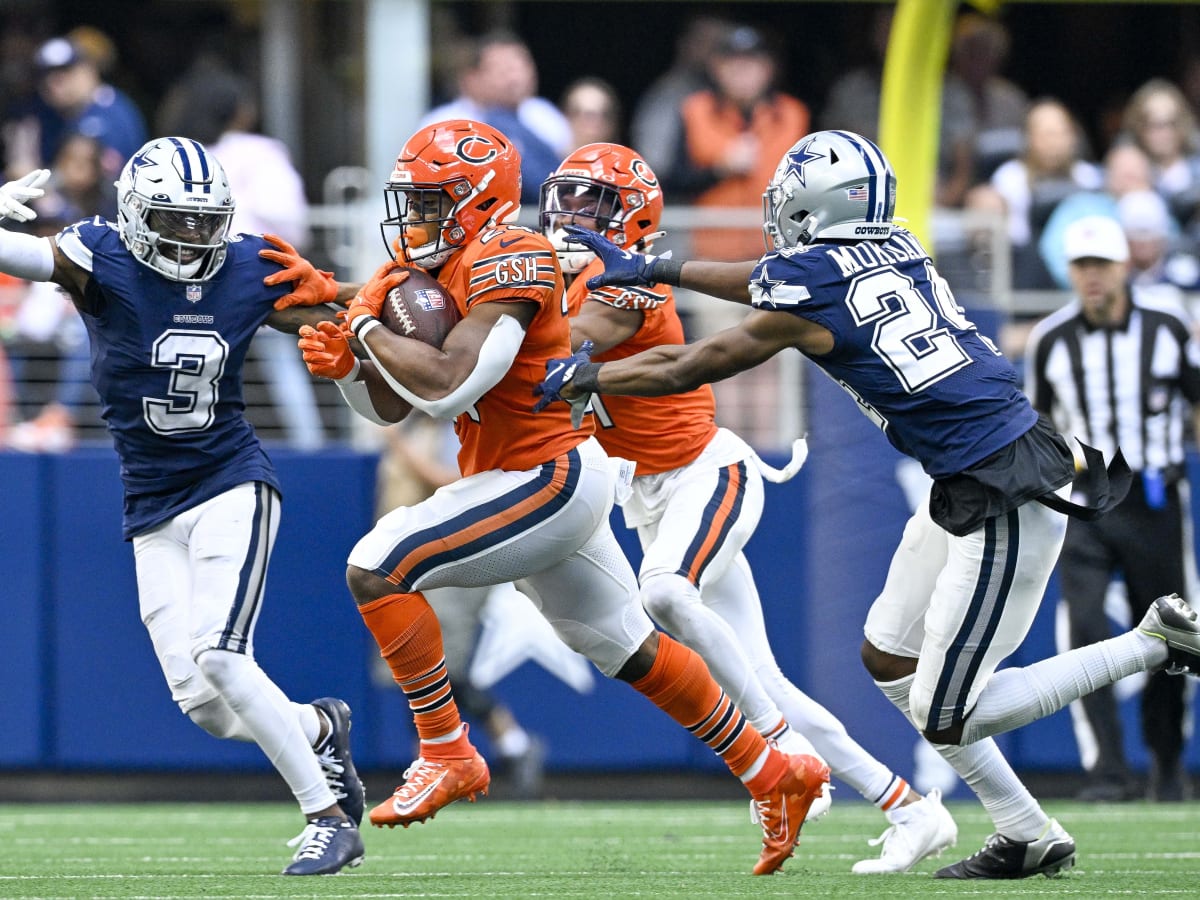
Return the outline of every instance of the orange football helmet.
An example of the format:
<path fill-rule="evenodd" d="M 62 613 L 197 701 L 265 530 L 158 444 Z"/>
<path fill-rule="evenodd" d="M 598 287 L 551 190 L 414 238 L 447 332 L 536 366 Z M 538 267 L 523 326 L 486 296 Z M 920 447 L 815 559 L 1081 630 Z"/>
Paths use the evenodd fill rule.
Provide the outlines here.
<path fill-rule="evenodd" d="M 380 227 L 389 250 L 397 250 L 401 261 L 426 270 L 439 267 L 488 226 L 512 221 L 519 212 L 521 187 L 520 155 L 510 140 L 498 130 L 480 122 L 462 119 L 435 123 L 413 134 L 401 150 L 384 191 L 387 215 Z M 399 239 L 389 237 L 399 228 Z"/>
<path fill-rule="evenodd" d="M 594 253 L 579 244 L 566 242 L 562 227 L 570 223 L 589 228 L 603 234 L 622 248 L 646 249 L 657 235 L 663 209 L 663 196 L 657 177 L 644 159 L 630 148 L 615 143 L 592 143 L 573 151 L 541 186 L 539 215 L 541 227 L 555 247 L 563 272 L 571 275 L 580 271 L 594 259 Z"/>

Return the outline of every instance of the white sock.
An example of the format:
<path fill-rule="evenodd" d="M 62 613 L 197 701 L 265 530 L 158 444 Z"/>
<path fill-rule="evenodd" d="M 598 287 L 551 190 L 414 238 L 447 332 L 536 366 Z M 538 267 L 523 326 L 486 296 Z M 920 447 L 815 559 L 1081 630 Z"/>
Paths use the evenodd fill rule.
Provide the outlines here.
<path fill-rule="evenodd" d="M 992 675 L 965 723 L 963 742 L 969 743 L 1022 726 L 1059 710 L 1074 700 L 1125 677 L 1165 663 L 1167 652 L 1166 643 L 1135 630 L 1120 636 L 1065 652 L 1025 667 L 1001 669 Z"/>
<path fill-rule="evenodd" d="M 206 650 L 196 659 L 200 669 L 238 716 L 268 759 L 288 784 L 305 815 L 319 811 L 336 803 L 292 703 L 250 657 L 226 650 Z"/>
<path fill-rule="evenodd" d="M 462 723 L 449 733 L 433 738 L 421 738 L 421 743 L 436 744 L 449 743 L 459 738 L 465 732 Z"/>
<path fill-rule="evenodd" d="M 333 727 L 326 714 L 311 704 L 292 703 L 299 724 L 310 746 L 315 748 L 318 740 L 321 736 L 322 729 L 327 729 L 326 738 L 331 731 Z"/>
<path fill-rule="evenodd" d="M 832 774 L 844 781 L 869 801 L 878 805 L 886 803 L 896 791 L 898 777 L 852 738 L 841 721 L 830 711 L 793 685 L 772 662 L 772 666 L 759 666 L 757 674 L 768 694 L 782 711 L 793 731 L 800 734 L 810 742 L 815 751 L 830 767 Z"/>
<path fill-rule="evenodd" d="M 738 777 L 742 783 L 747 783 L 760 773 L 764 766 L 771 752 L 771 747 L 766 747 L 745 772 Z"/>
<path fill-rule="evenodd" d="M 965 746 L 931 744 L 962 778 L 977 796 L 993 821 L 996 831 L 1014 840 L 1035 840 L 1050 820 L 1009 765 L 992 739 L 985 739 Z M 896 681 L 876 684 L 888 699 L 912 722 L 909 712 L 909 693 L 914 677 L 910 675 Z"/>

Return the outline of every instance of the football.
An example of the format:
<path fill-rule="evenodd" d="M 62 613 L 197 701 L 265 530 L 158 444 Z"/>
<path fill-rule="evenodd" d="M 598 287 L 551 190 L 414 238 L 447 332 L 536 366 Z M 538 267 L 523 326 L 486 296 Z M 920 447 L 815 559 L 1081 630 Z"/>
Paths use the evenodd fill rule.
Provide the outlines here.
<path fill-rule="evenodd" d="M 461 317 L 453 299 L 433 276 L 417 268 L 409 268 L 409 278 L 388 292 L 381 311 L 380 320 L 384 326 L 396 334 L 417 340 L 440 349 L 446 336 Z"/>

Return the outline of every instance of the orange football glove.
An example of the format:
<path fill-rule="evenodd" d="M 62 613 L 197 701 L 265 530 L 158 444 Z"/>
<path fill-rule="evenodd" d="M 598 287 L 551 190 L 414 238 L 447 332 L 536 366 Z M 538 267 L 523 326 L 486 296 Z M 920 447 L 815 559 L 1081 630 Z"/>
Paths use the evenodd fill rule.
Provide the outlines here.
<path fill-rule="evenodd" d="M 277 263 L 284 268 L 263 278 L 264 284 L 270 286 L 289 281 L 294 283 L 292 291 L 277 300 L 274 305 L 275 310 L 281 310 L 294 306 L 312 306 L 333 301 L 337 298 L 338 286 L 333 273 L 317 269 L 290 244 L 279 236 L 265 233 L 263 239 L 274 245 L 278 250 L 264 249 L 259 251 L 260 257 Z"/>
<path fill-rule="evenodd" d="M 344 335 L 338 325 L 332 322 L 324 321 L 317 323 L 316 327 L 305 325 L 300 327 L 298 345 L 307 367 L 312 374 L 337 381 L 349 376 L 354 369 L 356 360 Z"/>
<path fill-rule="evenodd" d="M 387 295 L 393 288 L 407 280 L 409 276 L 408 267 L 391 259 L 379 268 L 362 287 L 346 309 L 345 324 L 356 336 L 368 319 L 378 319 Z"/>

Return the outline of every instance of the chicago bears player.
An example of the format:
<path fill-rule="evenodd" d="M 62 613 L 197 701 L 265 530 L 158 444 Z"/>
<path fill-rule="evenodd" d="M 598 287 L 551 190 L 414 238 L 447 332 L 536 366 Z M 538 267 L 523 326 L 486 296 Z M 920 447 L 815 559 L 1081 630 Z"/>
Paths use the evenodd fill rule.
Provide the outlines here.
<path fill-rule="evenodd" d="M 861 657 L 880 688 L 976 791 L 997 830 L 980 852 L 935 873 L 949 878 L 1014 878 L 1058 872 L 1074 864 L 1075 841 L 1031 798 L 990 737 L 1040 718 L 1095 688 L 1148 668 L 1200 668 L 1200 634 L 1195 615 L 1177 596 L 1159 598 L 1138 627 L 1122 636 L 1020 668 L 996 669 L 1020 644 L 1032 622 L 1065 533 L 1065 510 L 1082 517 L 1110 509 L 1128 487 L 1128 467 L 1097 465 L 1086 470 L 1097 506 L 1084 510 L 1065 501 L 1074 471 L 1071 449 L 1019 392 L 1011 364 L 970 324 L 915 236 L 893 224 L 896 181 L 890 164 L 876 145 L 851 132 L 827 131 L 805 136 L 784 155 L 764 195 L 764 231 L 771 248 L 761 259 L 742 263 L 677 261 L 619 247 L 593 230 L 572 228 L 573 238 L 599 254 L 607 270 L 588 285 L 676 284 L 755 307 L 739 325 L 690 345 L 659 346 L 616 362 L 592 363 L 584 351 L 551 360 L 537 394 L 578 404 L 588 393 L 654 396 L 685 391 L 754 366 L 788 347 L 796 347 L 841 384 L 898 449 L 920 461 L 933 480 L 930 502 L 910 519 L 881 593 L 868 612 Z"/>
<path fill-rule="evenodd" d="M 553 248 L 541 234 L 510 223 L 520 207 L 520 155 L 506 136 L 490 126 L 470 120 L 448 120 L 417 131 L 401 149 L 385 190 L 389 227 L 399 228 L 398 259 L 382 267 L 351 302 L 345 318 L 371 359 L 355 361 L 345 337 L 333 327 L 307 331 L 300 344 L 312 372 L 351 381 L 346 400 L 376 421 L 399 421 L 412 406 L 438 417 L 456 417 L 462 479 L 438 490 L 428 499 L 385 515 L 350 553 L 347 580 L 360 611 L 409 703 L 422 748 L 401 786 L 369 813 L 372 824 L 392 826 L 427 820 L 447 804 L 488 791 L 490 774 L 461 720 L 447 673 L 439 622 L 422 591 L 512 582 L 534 602 L 565 643 L 590 659 L 604 674 L 626 681 L 718 753 L 749 790 L 761 813 L 764 843 L 754 874 L 773 873 L 791 855 L 806 813 L 828 779 L 828 768 L 812 755 L 784 755 L 749 724 L 711 677 L 699 656 L 656 630 L 639 603 L 636 578 L 608 525 L 618 470 L 588 431 L 573 428 L 571 411 L 563 407 L 535 416 L 526 401 L 550 357 L 571 351 L 562 280 Z M 454 299 L 463 316 L 439 349 L 379 327 L 380 305 L 409 265 L 431 271 Z"/>
<path fill-rule="evenodd" d="M 956 842 L 957 828 L 936 790 L 924 797 L 852 739 L 839 719 L 792 684 L 781 671 L 770 647 L 756 585 L 743 548 L 752 535 L 763 510 L 763 464 L 741 437 L 715 424 L 715 396 L 707 384 L 666 398 L 611 395 L 592 399 L 597 439 L 609 454 L 636 462 L 631 494 L 622 504 L 626 524 L 636 529 L 644 552 L 639 578 L 642 604 L 657 622 L 703 657 L 716 679 L 754 725 L 787 752 L 818 752 L 838 775 L 886 813 L 890 823 L 879 859 L 862 860 L 853 867 L 857 873 L 903 872 Z M 682 345 L 685 337 L 670 285 L 586 288 L 587 279 L 604 271 L 594 252 L 565 238 L 568 225 L 596 230 L 622 248 L 644 253 L 658 235 L 664 197 L 654 173 L 642 157 L 621 145 L 596 142 L 573 151 L 541 188 L 540 224 L 555 247 L 567 282 L 573 348 L 590 341 L 596 362 L 617 360 L 660 345 Z M 766 470 L 774 481 L 782 474 Z"/>
<path fill-rule="evenodd" d="M 218 160 L 192 139 L 169 137 L 150 141 L 131 157 L 118 179 L 118 215 L 116 223 L 98 217 L 76 223 L 49 239 L 0 230 L 0 270 L 19 277 L 61 285 L 82 314 L 92 345 L 92 375 L 120 461 L 125 497 L 123 533 L 133 544 L 141 614 L 175 702 L 197 725 L 216 737 L 256 742 L 286 781 L 308 821 L 286 875 L 330 874 L 363 859 L 363 844 L 357 828 L 365 804 L 349 746 L 349 707 L 334 697 L 299 705 L 289 700 L 256 663 L 252 650 L 268 561 L 279 523 L 280 493 L 275 471 L 244 413 L 241 371 L 251 337 L 264 322 L 292 332 L 309 311 L 286 307 L 332 299 L 337 285 L 299 259 L 288 245 L 228 232 L 235 202 Z M 40 195 L 44 169 L 0 188 L 0 214 L 23 222 L 35 216 L 24 202 Z M 300 279 L 304 296 L 288 295 L 286 281 Z"/>

